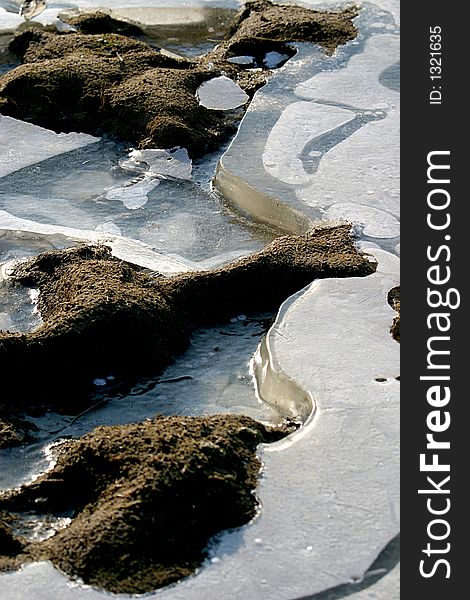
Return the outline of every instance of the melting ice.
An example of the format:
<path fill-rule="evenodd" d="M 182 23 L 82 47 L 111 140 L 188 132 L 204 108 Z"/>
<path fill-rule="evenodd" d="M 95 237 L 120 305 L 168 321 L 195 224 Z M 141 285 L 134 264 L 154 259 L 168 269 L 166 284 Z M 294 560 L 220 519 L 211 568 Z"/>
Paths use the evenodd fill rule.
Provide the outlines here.
<path fill-rule="evenodd" d="M 247 94 L 241 89 L 239 85 L 229 78 L 225 76 L 220 76 L 203 83 L 197 90 L 197 96 L 201 105 L 209 109 L 218 110 L 228 110 L 238 108 L 247 102 L 249 98 Z"/>

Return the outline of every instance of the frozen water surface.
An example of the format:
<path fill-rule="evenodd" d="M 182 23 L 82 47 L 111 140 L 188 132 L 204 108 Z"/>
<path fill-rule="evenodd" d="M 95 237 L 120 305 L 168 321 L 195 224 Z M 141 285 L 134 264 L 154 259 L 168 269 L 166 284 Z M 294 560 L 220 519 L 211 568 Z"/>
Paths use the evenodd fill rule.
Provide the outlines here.
<path fill-rule="evenodd" d="M 67 246 L 66 240 L 52 237 L 48 240 L 38 236 L 9 231 L 0 230 L 0 330 L 7 330 L 13 332 L 27 332 L 35 329 L 43 322 L 37 309 L 38 293 L 37 289 L 24 287 L 14 283 L 9 278 L 9 274 L 16 263 L 38 253 Z"/>
<path fill-rule="evenodd" d="M 79 133 L 58 134 L 38 126 L 5 116 L 0 115 L 0 177 L 3 177 L 17 170 L 55 156 L 98 142 L 99 138 Z"/>
<path fill-rule="evenodd" d="M 5 466 L 0 473 L 0 489 L 14 487 L 32 478 L 45 468 L 47 461 L 44 451 L 51 443 L 69 436 L 77 437 L 83 435 L 99 425 L 111 425 L 142 421 L 158 414 L 194 416 L 224 412 L 246 414 L 267 423 L 277 423 L 283 418 L 280 413 L 256 398 L 250 368 L 250 361 L 262 336 L 270 325 L 272 315 L 263 315 L 247 318 L 243 315 L 235 316 L 229 324 L 214 328 L 200 330 L 194 333 L 187 351 L 160 376 L 140 382 L 136 386 L 123 388 L 122 382 L 117 382 L 112 373 L 102 379 L 95 380 L 96 396 L 89 406 L 97 406 L 76 419 L 77 414 L 61 414 L 51 411 L 42 416 L 27 419 L 40 428 L 36 443 L 29 446 L 2 451 Z"/>
<path fill-rule="evenodd" d="M 173 153 L 157 150 L 136 151 L 129 153 L 119 145 L 109 141 L 102 141 L 91 146 L 63 154 L 15 172 L 0 178 L 0 210 L 14 217 L 44 225 L 74 229 L 76 234 L 86 240 L 94 233 L 109 233 L 144 243 L 156 252 L 166 253 L 190 261 L 192 265 L 223 256 L 238 257 L 261 249 L 273 234 L 252 226 L 245 226 L 244 222 L 222 205 L 218 197 L 200 180 L 191 180 L 191 165 L 184 150 L 177 150 Z"/>
<path fill-rule="evenodd" d="M 0 330 L 15 332 L 25 332 L 34 330 L 40 325 L 42 321 L 37 310 L 37 290 L 33 289 L 25 289 L 15 285 L 0 277 Z"/>

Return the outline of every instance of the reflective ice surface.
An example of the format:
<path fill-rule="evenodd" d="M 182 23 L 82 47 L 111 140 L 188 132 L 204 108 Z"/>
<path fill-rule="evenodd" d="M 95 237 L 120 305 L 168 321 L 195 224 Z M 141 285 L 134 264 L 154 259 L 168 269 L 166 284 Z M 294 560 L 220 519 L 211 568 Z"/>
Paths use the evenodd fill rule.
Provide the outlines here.
<path fill-rule="evenodd" d="M 191 180 L 190 163 L 184 160 L 184 150 L 174 154 L 148 150 L 141 154 L 132 153 L 129 159 L 127 149 L 113 142 L 101 141 L 90 146 L 69 152 L 16 171 L 0 178 L 0 210 L 19 218 L 46 225 L 68 227 L 86 232 L 108 233 L 143 242 L 156 251 L 188 259 L 194 263 L 213 259 L 246 255 L 263 247 L 273 234 L 248 226 L 221 204 L 217 195 L 208 188 L 207 180 Z"/>
<path fill-rule="evenodd" d="M 57 134 L 49 130 L 9 117 L 0 115 L 0 177 L 3 177 L 17 170 L 55 156 L 98 142 L 99 138 L 80 133 Z"/>
<path fill-rule="evenodd" d="M 220 76 L 203 83 L 197 90 L 197 96 L 201 105 L 209 109 L 218 110 L 227 110 L 234 109 L 246 103 L 250 97 L 232 80 L 225 76 Z"/>
<path fill-rule="evenodd" d="M 393 251 L 399 237 L 399 41 L 396 2 L 381 2 L 379 6 L 368 3 L 355 21 L 359 31 L 357 39 L 339 48 L 328 58 L 321 49 L 305 44 L 295 44 L 297 55 L 287 62 L 256 95 L 247 112 L 236 137 L 221 160 L 215 184 L 232 202 L 260 220 L 277 224 L 287 230 L 300 231 L 316 220 L 351 220 L 364 239 L 373 239 L 384 248 Z M 324 6 L 326 4 L 311 0 L 308 4 Z"/>

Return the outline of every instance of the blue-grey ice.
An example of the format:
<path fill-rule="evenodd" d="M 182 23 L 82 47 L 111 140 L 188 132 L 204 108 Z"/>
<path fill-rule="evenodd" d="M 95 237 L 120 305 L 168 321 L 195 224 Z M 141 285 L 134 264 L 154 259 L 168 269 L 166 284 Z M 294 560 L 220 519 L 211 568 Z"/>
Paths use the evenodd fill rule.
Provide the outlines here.
<path fill-rule="evenodd" d="M 132 150 L 129 154 L 127 159 L 119 161 L 121 168 L 126 170 L 140 172 L 150 175 L 166 177 L 185 180 L 191 180 L 192 164 L 187 151 L 185 148 L 174 148 L 170 149 L 158 149 Z"/>
<path fill-rule="evenodd" d="M 228 110 L 237 108 L 245 104 L 249 98 L 247 94 L 231 79 L 226 76 L 222 75 L 201 84 L 197 91 L 197 95 L 200 105 L 212 110 Z"/>

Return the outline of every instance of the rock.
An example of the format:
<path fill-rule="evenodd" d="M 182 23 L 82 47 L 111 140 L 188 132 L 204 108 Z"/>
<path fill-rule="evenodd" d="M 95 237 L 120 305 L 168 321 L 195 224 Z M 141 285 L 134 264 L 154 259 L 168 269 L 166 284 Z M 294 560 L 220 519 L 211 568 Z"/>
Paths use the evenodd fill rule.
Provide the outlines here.
<path fill-rule="evenodd" d="M 66 23 L 77 29 L 82 33 L 87 34 L 103 34 L 114 33 L 126 36 L 137 37 L 142 37 L 144 34 L 141 28 L 134 24 L 114 18 L 102 9 L 92 13 L 81 13 L 69 16 L 65 19 Z"/>
<path fill-rule="evenodd" d="M 56 449 L 57 462 L 53 469 L 17 491 L 9 492 L 0 497 L 0 508 L 58 515 L 64 511 L 73 511 L 74 517 L 70 525 L 47 540 L 27 545 L 21 561 L 46 559 L 67 574 L 115 593 L 143 593 L 171 583 L 194 572 L 206 557 L 206 547 L 210 537 L 226 528 L 238 527 L 255 517 L 258 501 L 253 493 L 261 465 L 255 454 L 257 444 L 281 439 L 289 430 L 268 428 L 248 417 L 231 415 L 217 415 L 208 417 L 158 417 L 138 424 L 98 428 L 81 439 L 65 442 Z M 4 556 L 16 555 L 24 548 L 4 526 L 0 524 L 0 566 Z"/>

